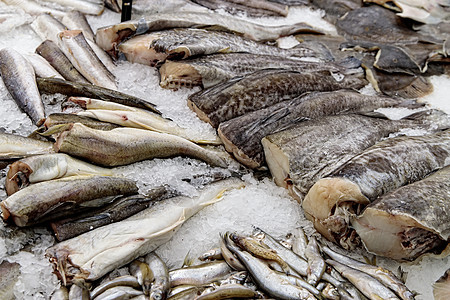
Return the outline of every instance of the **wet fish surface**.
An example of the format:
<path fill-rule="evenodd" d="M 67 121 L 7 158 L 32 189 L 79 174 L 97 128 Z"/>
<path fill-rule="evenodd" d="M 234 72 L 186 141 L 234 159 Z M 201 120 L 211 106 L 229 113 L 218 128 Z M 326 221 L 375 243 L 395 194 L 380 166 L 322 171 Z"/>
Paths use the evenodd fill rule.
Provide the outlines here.
<path fill-rule="evenodd" d="M 336 80 L 330 72 L 315 72 L 303 73 L 294 71 L 279 69 L 267 69 L 261 70 L 244 77 L 236 77 L 222 84 L 216 85 L 208 89 L 190 95 L 188 99 L 188 106 L 204 121 L 209 123 L 216 128 L 223 122 L 247 113 L 273 105 L 284 100 L 289 100 L 309 91 L 327 91 L 336 90 L 344 88 L 357 88 L 365 85 L 365 80 L 361 78 L 351 76 L 348 78 L 344 77 L 341 81 Z"/>
<path fill-rule="evenodd" d="M 6 160 L 11 160 L 18 159 L 29 156 L 41 154 L 54 153 L 53 145 L 51 142 L 43 141 L 38 140 L 13 134 L 4 133 L 0 133 L 0 162 Z"/>
<path fill-rule="evenodd" d="M 34 124 L 38 126 L 42 124 L 45 118 L 45 113 L 44 108 L 39 91 L 37 88 L 34 69 L 30 63 L 18 52 L 10 48 L 4 48 L 0 50 L 0 74 L 5 85 L 8 91 L 19 107 L 23 111 L 29 116 Z"/>
<path fill-rule="evenodd" d="M 248 1 L 238 0 L 225 1 L 217 0 L 193 0 L 193 2 L 213 10 L 218 9 L 223 9 L 229 13 L 234 14 L 240 14 L 244 13 L 250 16 L 256 17 L 269 16 L 287 16 L 288 10 L 286 6 L 275 3 L 271 1 L 261 0 L 252 0 Z"/>
<path fill-rule="evenodd" d="M 120 127 L 118 125 L 106 122 L 102 122 L 88 117 L 79 116 L 74 114 L 62 113 L 53 113 L 48 116 L 45 121 L 43 125 L 43 129 L 45 134 L 45 131 L 50 129 L 54 126 L 58 127 L 58 125 L 63 125 L 76 123 L 80 123 L 91 128 L 102 130 L 109 130 Z"/>
<path fill-rule="evenodd" d="M 398 260 L 413 260 L 425 253 L 430 252 L 439 253 L 447 246 L 450 233 L 448 211 L 450 195 L 450 167 L 447 166 L 419 181 L 401 187 L 383 195 L 367 206 L 361 215 L 354 220 L 352 224 L 367 250 L 378 255 L 386 256 Z"/>

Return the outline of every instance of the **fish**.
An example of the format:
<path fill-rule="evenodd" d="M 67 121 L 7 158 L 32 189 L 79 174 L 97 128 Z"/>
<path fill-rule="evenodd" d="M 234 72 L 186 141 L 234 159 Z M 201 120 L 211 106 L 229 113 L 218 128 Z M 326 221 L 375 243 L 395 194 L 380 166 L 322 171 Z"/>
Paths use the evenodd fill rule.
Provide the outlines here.
<path fill-rule="evenodd" d="M 121 12 L 121 5 L 119 5 L 117 0 L 105 0 L 104 2 L 106 7 L 113 11 L 118 13 Z"/>
<path fill-rule="evenodd" d="M 222 252 L 221 254 L 221 250 L 218 246 L 217 248 L 214 248 L 204 253 L 197 258 L 201 261 L 212 260 L 216 260 L 223 259 Z"/>
<path fill-rule="evenodd" d="M 320 299 L 321 297 L 321 292 L 316 288 L 307 282 L 299 276 L 293 274 L 289 274 L 289 275 L 283 272 L 276 272 L 279 276 L 291 284 L 304 288 Z"/>
<path fill-rule="evenodd" d="M 137 286 L 142 288 L 144 292 L 144 294 L 148 294 L 150 290 L 152 283 L 154 280 L 154 275 L 149 266 L 147 263 L 137 260 L 136 260 L 131 263 L 130 262 L 129 268 L 130 274 L 137 278 L 139 285 L 140 286 Z"/>
<path fill-rule="evenodd" d="M 144 257 L 144 261 L 148 264 L 154 276 L 154 281 L 148 293 L 151 300 L 155 300 L 164 299 L 166 296 L 170 287 L 169 274 L 168 268 L 162 259 L 155 253 L 151 252 Z"/>
<path fill-rule="evenodd" d="M 433 285 L 433 295 L 435 300 L 443 300 L 447 299 L 450 295 L 449 283 L 449 279 L 450 269 L 448 269 Z"/>
<path fill-rule="evenodd" d="M 62 17 L 64 14 L 64 12 L 58 9 L 53 8 L 45 6 L 46 5 L 41 5 L 41 3 L 36 3 L 35 1 L 27 0 L 3 0 L 4 3 L 10 6 L 16 7 L 21 9 L 27 13 L 33 15 L 39 15 L 47 13 L 50 13 L 56 17 Z"/>
<path fill-rule="evenodd" d="M 382 195 L 403 185 L 421 180 L 428 174 L 449 164 L 450 142 L 450 129 L 438 132 L 419 136 L 398 136 L 379 142 L 359 153 L 323 178 L 317 181 L 311 188 L 302 203 L 306 217 L 313 222 L 316 229 L 328 239 L 339 244 L 343 247 L 350 248 L 354 247 L 358 240 L 355 233 L 348 226 L 354 215 L 358 215 L 362 210 L 366 206 Z"/>
<path fill-rule="evenodd" d="M 275 40 L 282 36 L 288 36 L 295 33 L 304 32 L 313 32 L 320 33 L 320 31 L 304 23 L 299 23 L 291 25 L 266 26 L 244 20 L 230 16 L 226 16 L 209 12 L 200 12 L 178 11 L 175 13 L 152 13 L 148 19 L 133 20 L 99 28 L 96 32 L 96 43 L 103 49 L 115 57 L 117 57 L 117 51 L 116 47 L 123 41 L 135 35 L 143 34 L 154 31 L 175 28 L 184 28 L 188 27 L 197 28 L 214 27 L 240 34 L 247 38 L 257 41 L 264 41 Z"/>
<path fill-rule="evenodd" d="M 367 297 L 372 300 L 386 299 L 387 300 L 395 300 L 399 299 L 389 288 L 385 286 L 374 278 L 369 275 L 332 260 L 328 259 L 327 258 L 326 263 L 332 266 L 340 273 L 346 278 L 354 285 Z"/>
<path fill-rule="evenodd" d="M 89 300 L 90 298 L 89 294 L 89 290 L 84 286 L 81 284 L 74 284 L 70 287 L 69 292 L 69 299 L 84 300 Z"/>
<path fill-rule="evenodd" d="M 301 287 L 289 283 L 281 277 L 273 270 L 268 267 L 264 262 L 248 253 L 247 251 L 240 250 L 237 246 L 232 244 L 233 242 L 228 239 L 227 246 L 229 250 L 233 252 L 246 267 L 252 277 L 260 288 L 271 296 L 277 299 L 317 299 L 309 291 Z"/>
<path fill-rule="evenodd" d="M 52 67 L 47 60 L 45 60 L 42 56 L 35 54 L 29 54 L 25 55 L 25 57 L 31 64 L 32 65 L 35 72 L 36 76 L 41 77 L 50 77 L 55 78 L 64 79 L 61 75 L 61 74 Z"/>
<path fill-rule="evenodd" d="M 170 286 L 173 287 L 179 285 L 189 285 L 200 286 L 208 284 L 228 276 L 232 271 L 231 267 L 224 261 L 213 261 L 198 265 L 172 270 L 169 272 L 169 276 Z"/>
<path fill-rule="evenodd" d="M 405 284 L 390 271 L 379 266 L 370 265 L 356 260 L 349 257 L 336 252 L 332 250 L 326 246 L 322 246 L 321 248 L 323 252 L 327 254 L 330 258 L 340 263 L 368 274 L 375 278 L 388 287 L 394 291 L 400 299 L 405 300 L 414 300 L 416 295 L 408 289 Z"/>
<path fill-rule="evenodd" d="M 335 74 L 344 73 L 351 71 L 343 66 L 330 62 L 325 63 L 304 61 L 280 56 L 246 53 L 227 53 L 225 54 L 214 54 L 186 59 L 179 61 L 166 60 L 159 69 L 160 77 L 160 86 L 169 89 L 175 89 L 183 87 L 189 87 L 200 86 L 203 88 L 207 88 L 217 84 L 222 83 L 236 76 L 244 76 L 259 70 L 269 68 L 282 68 L 290 70 L 302 71 L 306 72 L 313 71 L 321 71 L 326 70 Z"/>
<path fill-rule="evenodd" d="M 50 40 L 44 40 L 36 49 L 36 53 L 43 57 L 52 66 L 67 80 L 86 84 L 89 83 L 85 77 L 76 69 L 66 56 L 54 42 Z"/>
<path fill-rule="evenodd" d="M 53 148 L 53 143 L 45 141 L 38 140 L 13 134 L 3 133 L 0 132 L 0 161 L 8 161 L 15 160 L 34 155 L 51 153 L 55 152 Z"/>
<path fill-rule="evenodd" d="M 90 298 L 93 299 L 105 292 L 106 290 L 119 286 L 125 286 L 135 288 L 137 289 L 141 287 L 140 283 L 139 283 L 137 278 L 135 276 L 127 275 L 123 275 L 125 276 L 120 276 L 99 285 L 94 289 L 90 292 Z"/>
<path fill-rule="evenodd" d="M 50 224 L 55 236 L 58 241 L 63 241 L 99 227 L 116 222 L 120 221 L 137 213 L 152 206 L 156 203 L 169 197 L 169 194 L 165 187 L 160 186 L 150 190 L 144 195 L 138 194 L 127 196 L 119 196 L 115 197 L 100 207 L 89 207 L 89 210 L 85 212 L 79 212 L 77 215 L 53 221 Z"/>
<path fill-rule="evenodd" d="M 138 189 L 134 181 L 128 179 L 109 176 L 70 176 L 72 177 L 62 178 L 44 182 L 40 182 L 18 191 L 7 198 L 0 203 L 4 220 L 11 220 L 18 226 L 22 227 L 32 225 L 41 222 L 44 218 L 49 219 L 75 213 L 69 208 L 97 198 L 119 195 L 128 195 L 137 193 Z"/>
<path fill-rule="evenodd" d="M 299 202 L 303 201 L 310 188 L 320 179 L 327 176 L 340 166 L 364 150 L 374 145 L 391 134 L 409 128 L 423 129 L 433 131 L 435 125 L 440 124 L 438 130 L 448 128 L 450 124 L 449 116 L 442 112 L 433 110 L 421 112 L 400 120 L 390 120 L 380 117 L 356 114 L 329 116 L 318 119 L 303 122 L 286 130 L 269 135 L 262 139 L 262 143 L 267 163 L 276 184 L 289 190 L 290 195 Z"/>
<path fill-rule="evenodd" d="M 225 242 L 225 238 L 221 233 L 220 235 L 220 249 L 223 257 L 230 267 L 237 271 L 246 271 L 246 267 L 242 264 L 226 246 Z"/>
<path fill-rule="evenodd" d="M 120 127 L 120 126 L 111 123 L 103 122 L 91 118 L 79 116 L 74 114 L 60 113 L 53 113 L 48 116 L 42 126 L 43 133 L 48 130 L 54 126 L 70 124 L 75 123 L 80 123 L 91 128 L 102 130 L 109 130 Z"/>
<path fill-rule="evenodd" d="M 389 107 L 404 106 L 413 108 L 423 106 L 412 101 L 407 101 L 386 97 L 363 95 L 355 91 L 349 90 L 339 90 L 331 92 L 315 92 L 303 94 L 291 100 L 286 100 L 259 110 L 254 111 L 221 123 L 218 128 L 218 133 L 225 146 L 227 151 L 234 154 L 235 158 L 243 164 L 251 168 L 258 168 L 264 165 L 265 161 L 263 147 L 261 143 L 261 139 L 270 134 L 281 131 L 307 120 L 315 119 L 329 115 L 368 112 L 383 107 Z"/>
<path fill-rule="evenodd" d="M 53 292 L 50 298 L 50 300 L 69 300 L 69 293 L 68 289 L 65 286 L 61 286 Z"/>
<path fill-rule="evenodd" d="M 52 246 L 46 250 L 46 255 L 50 260 L 54 267 L 57 275 L 65 285 L 75 281 L 92 281 L 97 279 L 116 268 L 126 264 L 140 256 L 150 253 L 162 244 L 170 240 L 180 226 L 193 215 L 205 207 L 221 200 L 225 192 L 237 188 L 245 186 L 241 180 L 233 178 L 212 183 L 200 190 L 198 196 L 192 198 L 181 196 L 167 199 L 122 221 L 103 226 Z M 151 264 L 147 261 L 156 278 L 156 273 Z M 80 248 L 81 243 L 86 246 Z"/>
<path fill-rule="evenodd" d="M 205 289 L 205 287 L 197 287 L 193 286 L 174 294 L 167 298 L 169 300 L 186 300 L 193 299 L 199 296 Z"/>
<path fill-rule="evenodd" d="M 55 149 L 59 152 L 65 153 L 83 158 L 95 164 L 109 167 L 129 164 L 135 162 L 153 158 L 163 158 L 177 156 L 181 155 L 196 158 L 204 161 L 214 166 L 224 167 L 228 166 L 229 158 L 226 153 L 206 148 L 203 148 L 183 138 L 174 135 L 156 132 L 142 129 L 130 128 L 118 128 L 107 131 L 93 129 L 76 122 L 59 135 L 55 144 Z"/>
<path fill-rule="evenodd" d="M 95 299 L 101 300 L 118 299 L 132 299 L 133 297 L 137 297 L 144 294 L 141 290 L 134 289 L 133 287 L 127 286 L 117 286 L 109 289 L 98 295 Z"/>
<path fill-rule="evenodd" d="M 244 286 L 240 284 L 225 284 L 227 285 L 222 285 L 217 288 L 209 293 L 200 295 L 196 300 L 206 300 L 223 299 L 224 297 L 231 298 L 254 298 L 258 296 L 258 293 L 254 290 L 250 288 Z"/>
<path fill-rule="evenodd" d="M 154 104 L 142 99 L 110 89 L 104 88 L 90 84 L 86 84 L 51 78 L 37 78 L 38 89 L 43 93 L 51 94 L 58 93 L 71 96 L 80 96 L 94 98 L 126 105 L 145 109 L 156 113 L 161 114 Z"/>
<path fill-rule="evenodd" d="M 217 135 L 204 136 L 200 136 L 185 128 L 181 127 L 174 122 L 159 115 L 154 113 L 142 110 L 129 111 L 115 110 L 108 110 L 97 109 L 93 110 L 89 110 L 78 112 L 77 115 L 91 118 L 110 123 L 132 128 L 144 129 L 162 133 L 166 133 L 176 135 L 198 144 L 221 145 L 222 143 Z"/>
<path fill-rule="evenodd" d="M 96 55 L 85 39 L 81 30 L 68 30 L 58 33 L 61 49 L 66 56 L 80 73 L 93 84 L 106 88 L 117 90 L 117 86 L 114 75 L 109 71 Z"/>
<path fill-rule="evenodd" d="M 298 228 L 295 228 L 292 234 L 293 236 L 292 251 L 296 254 L 304 258 L 305 258 L 305 253 L 308 242 L 308 238 L 305 233 L 303 229 L 300 227 L 296 227 Z"/>
<path fill-rule="evenodd" d="M 95 43 L 95 35 L 87 20 L 85 15 L 81 12 L 77 10 L 67 12 L 62 19 L 62 22 L 68 29 L 73 30 L 81 30 L 83 33 L 84 37 L 88 40 L 94 41 Z"/>
<path fill-rule="evenodd" d="M 307 278 L 307 282 L 312 285 L 315 286 L 319 281 L 325 272 L 326 266 L 325 262 L 320 253 L 316 238 L 313 235 L 309 240 L 309 242 L 305 251 L 305 256 L 308 261 Z"/>
<path fill-rule="evenodd" d="M 188 98 L 188 105 L 197 115 L 202 120 L 209 123 L 216 128 L 221 123 L 253 111 L 261 109 L 280 102 L 284 100 L 289 100 L 299 96 L 304 93 L 312 90 L 319 91 L 330 91 L 345 88 L 362 88 L 365 84 L 365 79 L 350 76 L 339 81 L 332 76 L 329 72 L 302 72 L 280 69 L 265 69 L 253 73 L 244 77 L 236 77 L 226 82 L 192 94 Z"/>
<path fill-rule="evenodd" d="M 45 121 L 45 112 L 43 103 L 38 89 L 36 83 L 34 70 L 31 64 L 17 51 L 11 48 L 4 48 L 0 50 L 0 74 L 5 85 L 8 91 L 21 110 L 27 114 L 35 125 L 39 126 Z"/>
<path fill-rule="evenodd" d="M 81 13 L 93 15 L 100 15 L 103 13 L 104 9 L 104 4 L 102 0 L 50 0 L 46 0 L 46 2 L 50 2 L 55 3 L 65 8 L 65 10 L 71 11 L 74 10 L 80 11 Z"/>
<path fill-rule="evenodd" d="M 367 206 L 362 213 L 352 221 L 352 225 L 367 250 L 372 253 L 402 261 L 411 261 L 428 252 L 439 254 L 448 247 L 449 231 L 447 210 L 450 193 L 450 166 L 446 166 L 421 180 L 408 184 L 393 190 L 379 197 Z M 443 151 L 437 147 L 436 151 Z M 449 161 L 447 156 L 446 160 L 448 165 Z"/>
<path fill-rule="evenodd" d="M 249 16 L 255 17 L 272 16 L 282 16 L 286 17 L 288 13 L 288 7 L 271 1 L 261 0 L 242 1 L 242 0 L 223 1 L 217 0 L 193 0 L 192 2 L 203 6 L 213 10 L 222 9 L 231 14 L 245 14 Z"/>
<path fill-rule="evenodd" d="M 90 175 L 111 176 L 113 175 L 113 171 L 109 169 L 99 167 L 71 157 L 69 155 L 61 153 L 55 153 L 53 154 L 45 154 L 24 158 L 11 164 L 6 177 L 5 188 L 8 196 L 13 194 L 23 188 L 35 183 L 60 178 L 78 175 Z"/>
<path fill-rule="evenodd" d="M 20 275 L 21 275 L 20 266 L 18 263 L 11 263 L 5 260 L 0 263 L 0 279 L 1 277 L 0 284 L 0 298 L 4 300 L 11 300 L 16 299 L 14 293 L 14 287 L 18 280 Z"/>

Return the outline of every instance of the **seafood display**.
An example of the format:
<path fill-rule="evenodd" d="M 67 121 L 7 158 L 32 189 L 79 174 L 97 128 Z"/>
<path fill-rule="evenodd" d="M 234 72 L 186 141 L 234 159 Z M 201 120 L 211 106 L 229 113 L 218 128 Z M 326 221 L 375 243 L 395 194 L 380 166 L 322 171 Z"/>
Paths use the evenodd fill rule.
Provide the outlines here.
<path fill-rule="evenodd" d="M 268 299 L 418 299 L 448 299 L 449 229 L 450 111 L 448 107 L 449 1 L 394 1 L 312 0 L 306 1 L 136 0 L 131 3 L 114 0 L 4 0 L 0 5 L 0 216 L 0 298 L 5 299 Z M 126 16 L 131 10 L 132 20 L 121 22 Z"/>

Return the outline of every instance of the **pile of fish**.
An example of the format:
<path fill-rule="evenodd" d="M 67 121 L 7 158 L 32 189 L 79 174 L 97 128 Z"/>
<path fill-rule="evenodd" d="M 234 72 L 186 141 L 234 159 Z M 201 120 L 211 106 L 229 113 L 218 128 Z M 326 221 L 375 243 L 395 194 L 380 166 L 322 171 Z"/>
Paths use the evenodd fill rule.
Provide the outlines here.
<path fill-rule="evenodd" d="M 400 279 L 390 271 L 377 266 L 361 262 L 339 253 L 324 245 L 319 244 L 313 236 L 308 240 L 301 227 L 287 235 L 288 239 L 279 241 L 259 228 L 255 228 L 251 236 L 240 235 L 236 233 L 227 232 L 220 236 L 220 246 L 204 253 L 198 258 L 199 263 L 194 264 L 195 259 L 190 259 L 187 255 L 182 267 L 169 270 L 165 263 L 153 252 L 134 260 L 126 267 L 110 273 L 101 281 L 92 285 L 74 282 L 69 291 L 64 287 L 56 291 L 51 299 L 63 299 L 63 293 L 66 298 L 84 295 L 82 299 L 126 299 L 137 297 L 132 299 L 230 299 L 243 298 L 308 299 L 414 299 L 414 293 L 409 290 Z"/>

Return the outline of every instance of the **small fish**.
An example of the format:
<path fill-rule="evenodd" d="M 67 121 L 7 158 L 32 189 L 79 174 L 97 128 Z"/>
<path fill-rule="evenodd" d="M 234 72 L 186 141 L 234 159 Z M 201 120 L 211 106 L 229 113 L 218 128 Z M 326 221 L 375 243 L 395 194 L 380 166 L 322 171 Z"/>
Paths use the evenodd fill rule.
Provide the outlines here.
<path fill-rule="evenodd" d="M 214 248 L 204 253 L 197 258 L 201 261 L 212 260 L 216 260 L 223 259 L 222 253 L 220 248 Z"/>
<path fill-rule="evenodd" d="M 119 286 L 125 286 L 135 288 L 137 289 L 141 287 L 140 283 L 138 281 L 135 276 L 127 275 L 123 275 L 125 276 L 120 276 L 113 279 L 105 282 L 99 285 L 94 289 L 90 292 L 90 298 L 93 299 L 105 292 L 106 290 Z"/>
<path fill-rule="evenodd" d="M 7 89 L 16 103 L 31 119 L 35 125 L 39 126 L 45 121 L 45 115 L 44 106 L 38 89 L 36 84 L 35 73 L 31 64 L 18 52 L 10 48 L 4 48 L 0 50 L 0 74 Z"/>
<path fill-rule="evenodd" d="M 211 300 L 229 298 L 254 298 L 258 296 L 258 293 L 254 290 L 250 288 L 244 286 L 240 284 L 225 284 L 227 285 L 222 285 L 216 289 L 208 293 L 204 294 L 195 299 L 200 300 Z"/>
<path fill-rule="evenodd" d="M 54 126 L 70 124 L 75 123 L 80 123 L 91 128 L 102 130 L 109 130 L 120 127 L 119 126 L 111 123 L 103 122 L 86 117 L 78 116 L 74 114 L 60 113 L 53 113 L 48 116 L 42 126 L 38 133 L 44 133 L 48 130 Z"/>
<path fill-rule="evenodd" d="M 51 142 L 43 141 L 38 140 L 13 134 L 4 133 L 0 133 L 0 161 L 9 160 L 15 160 L 34 155 L 43 154 L 54 153 L 53 145 Z"/>
<path fill-rule="evenodd" d="M 64 14 L 64 12 L 60 10 L 49 7 L 39 4 L 34 1 L 28 0 L 3 0 L 4 3 L 10 6 L 17 7 L 21 9 L 27 13 L 33 15 L 50 14 L 50 13 L 56 17 L 62 17 Z"/>
<path fill-rule="evenodd" d="M 170 283 L 171 287 L 183 284 L 191 285 L 200 286 L 213 282 L 228 276 L 232 271 L 229 265 L 224 261 L 213 261 L 198 265 L 172 270 L 169 273 Z"/>
<path fill-rule="evenodd" d="M 137 260 L 136 260 L 131 263 L 130 262 L 129 268 L 130 274 L 137 278 L 139 284 L 142 288 L 144 292 L 144 294 L 148 295 L 153 281 L 155 280 L 154 275 L 148 264 L 144 262 Z"/>
<path fill-rule="evenodd" d="M 298 255 L 304 258 L 305 258 L 305 253 L 308 242 L 308 239 L 304 231 L 301 227 L 296 227 L 292 233 L 293 237 L 292 247 L 292 251 Z"/>
<path fill-rule="evenodd" d="M 315 286 L 319 281 L 325 272 L 326 266 L 325 262 L 320 253 L 317 242 L 313 235 L 309 240 L 309 242 L 305 251 L 305 255 L 308 260 L 307 279 L 309 284 Z"/>
<path fill-rule="evenodd" d="M 144 261 L 148 264 L 154 276 L 154 281 L 152 284 L 151 289 L 147 292 L 151 300 L 157 300 L 164 299 L 166 296 L 170 287 L 169 277 L 169 273 L 168 269 L 166 265 L 156 253 L 153 252 L 148 254 L 144 257 Z"/>
<path fill-rule="evenodd" d="M 241 271 L 245 271 L 246 269 L 244 265 L 242 265 L 242 264 L 226 246 L 225 242 L 225 237 L 222 235 L 220 235 L 220 248 L 222 255 L 224 259 L 234 270 Z"/>

